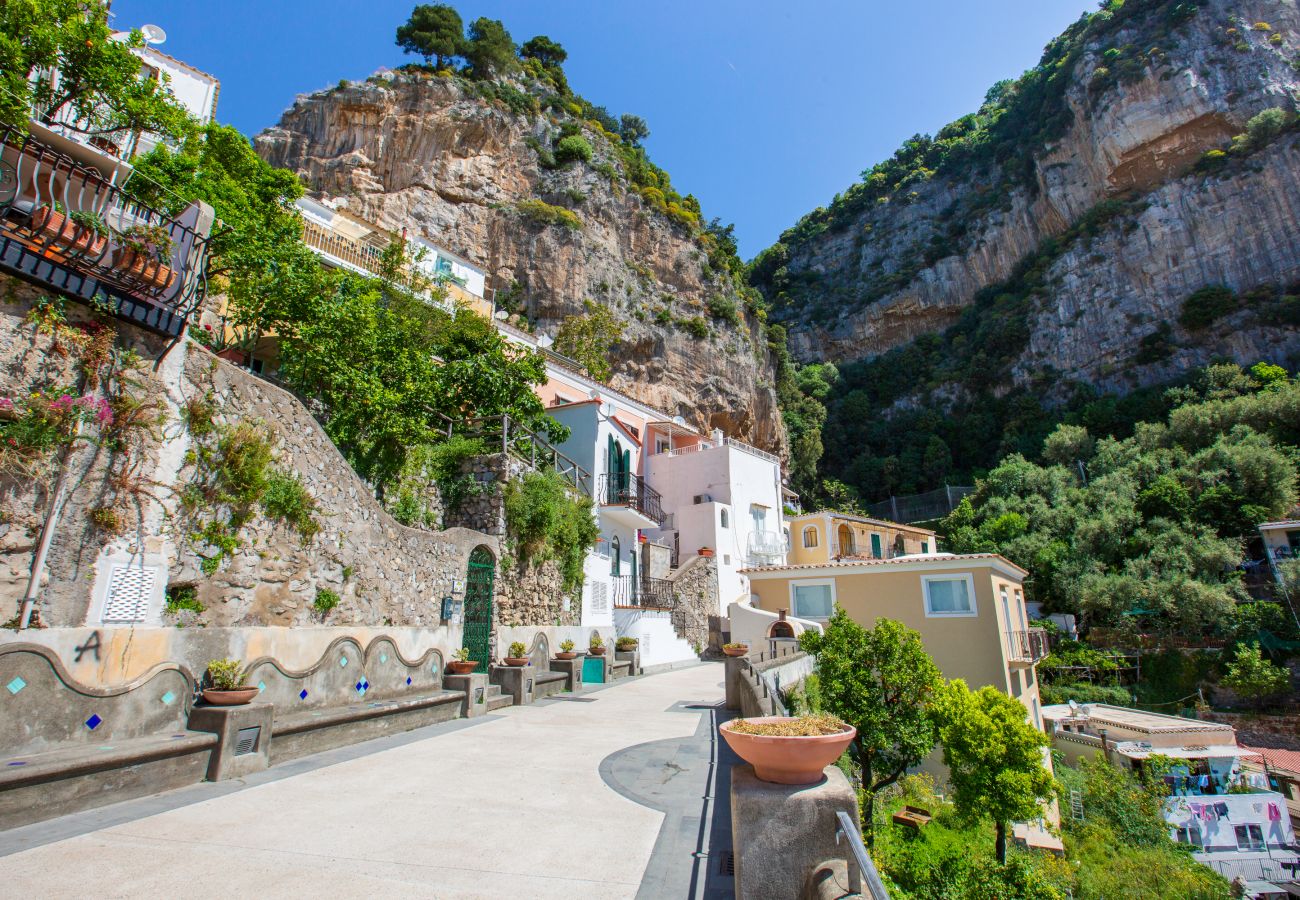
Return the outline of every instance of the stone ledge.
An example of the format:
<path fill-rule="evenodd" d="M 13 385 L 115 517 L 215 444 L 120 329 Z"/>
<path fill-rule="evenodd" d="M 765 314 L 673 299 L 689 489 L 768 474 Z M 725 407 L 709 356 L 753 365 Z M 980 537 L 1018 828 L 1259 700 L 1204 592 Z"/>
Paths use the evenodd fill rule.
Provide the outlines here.
<path fill-rule="evenodd" d="M 88 746 L 67 747 L 6 759 L 0 771 L 0 791 L 57 779 L 87 775 L 141 763 L 210 750 L 217 745 L 217 735 L 199 732 L 186 732 L 178 736 L 135 738 L 114 742 L 109 750 Z"/>
<path fill-rule="evenodd" d="M 436 693 L 397 701 L 378 701 L 371 703 L 328 708 L 282 716 L 276 715 L 273 721 L 274 735 L 288 735 L 336 725 L 341 725 L 438 705 L 463 702 L 465 696 L 461 692 L 444 690 Z"/>

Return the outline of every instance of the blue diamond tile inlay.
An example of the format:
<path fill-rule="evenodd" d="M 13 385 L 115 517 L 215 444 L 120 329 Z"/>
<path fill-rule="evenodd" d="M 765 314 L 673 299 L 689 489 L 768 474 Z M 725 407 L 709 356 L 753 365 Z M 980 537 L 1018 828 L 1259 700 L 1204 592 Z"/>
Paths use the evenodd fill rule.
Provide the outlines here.
<path fill-rule="evenodd" d="M 96 714 L 92 714 L 84 723 L 90 730 L 94 730 L 104 721 Z"/>
<path fill-rule="evenodd" d="M 388 658 L 386 654 L 387 653 L 381 653 L 380 658 L 381 665 L 382 663 L 386 663 Z"/>
<path fill-rule="evenodd" d="M 175 694 L 171 691 L 167 691 L 160 699 L 164 705 L 170 705 L 176 700 Z"/>
<path fill-rule="evenodd" d="M 302 689 L 299 694 L 300 699 L 306 699 L 308 695 L 308 691 L 306 689 Z"/>
<path fill-rule="evenodd" d="M 6 685 L 7 688 L 10 693 L 15 695 L 23 689 L 28 684 L 20 677 L 16 677 Z"/>
<path fill-rule="evenodd" d="M 340 666 L 345 668 L 348 664 L 348 658 L 345 656 L 340 658 Z"/>
<path fill-rule="evenodd" d="M 362 690 L 362 683 L 363 682 L 359 681 L 354 685 L 355 690 L 360 691 Z"/>
<path fill-rule="evenodd" d="M 259 692 L 264 692 L 266 688 L 264 681 L 259 681 L 258 685 L 257 685 Z"/>
<path fill-rule="evenodd" d="M 408 676 L 406 679 L 406 683 L 408 686 L 412 684 L 412 678 Z"/>

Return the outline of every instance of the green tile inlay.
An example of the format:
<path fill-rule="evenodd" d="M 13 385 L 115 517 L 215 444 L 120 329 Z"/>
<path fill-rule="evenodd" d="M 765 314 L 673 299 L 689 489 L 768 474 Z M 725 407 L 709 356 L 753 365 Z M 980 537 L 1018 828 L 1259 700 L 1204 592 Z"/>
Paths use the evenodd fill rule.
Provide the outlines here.
<path fill-rule="evenodd" d="M 11 694 L 15 695 L 27 686 L 27 683 L 20 677 L 16 677 L 6 685 L 7 689 Z"/>
<path fill-rule="evenodd" d="M 174 693 L 169 690 L 160 698 L 162 704 L 170 706 L 174 702 L 176 698 Z"/>
<path fill-rule="evenodd" d="M 348 664 L 348 658 L 345 656 L 340 658 L 340 666 L 345 668 Z"/>

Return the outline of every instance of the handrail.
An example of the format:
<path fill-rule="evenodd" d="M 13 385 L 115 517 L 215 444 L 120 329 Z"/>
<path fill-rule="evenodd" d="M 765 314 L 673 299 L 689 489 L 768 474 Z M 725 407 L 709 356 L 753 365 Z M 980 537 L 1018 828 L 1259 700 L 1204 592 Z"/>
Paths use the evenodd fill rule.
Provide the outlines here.
<path fill-rule="evenodd" d="M 1016 630 L 1008 632 L 1010 658 L 1014 660 L 1022 660 L 1037 662 L 1047 656 L 1049 651 L 1049 644 L 1046 631 L 1042 628 L 1030 628 L 1026 630 Z"/>
<path fill-rule="evenodd" d="M 841 836 L 847 838 L 850 849 L 862 873 L 870 897 L 874 900 L 889 900 L 889 895 L 877 870 L 869 855 L 861 836 L 860 828 L 845 810 L 838 810 L 836 814 L 838 822 L 836 833 L 837 845 Z"/>
<path fill-rule="evenodd" d="M 501 452 L 526 462 L 535 470 L 540 468 L 539 464 L 552 468 L 569 482 L 573 488 L 587 496 L 592 496 L 591 474 L 583 467 L 557 449 L 544 438 L 505 414 L 468 419 L 459 425 L 443 417 L 449 434 L 457 430 L 466 436 L 483 438 L 499 444 Z"/>

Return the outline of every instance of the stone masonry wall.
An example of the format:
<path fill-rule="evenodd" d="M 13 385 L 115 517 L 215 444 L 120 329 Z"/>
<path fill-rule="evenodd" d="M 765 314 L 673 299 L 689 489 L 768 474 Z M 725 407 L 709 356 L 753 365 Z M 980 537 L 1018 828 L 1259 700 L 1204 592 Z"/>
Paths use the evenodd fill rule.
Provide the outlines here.
<path fill-rule="evenodd" d="M 721 649 L 710 645 L 710 616 L 716 616 L 719 605 L 717 564 L 715 559 L 706 557 L 696 557 L 685 562 L 672 577 L 675 601 L 672 613 L 672 623 L 677 634 L 700 652 Z"/>

